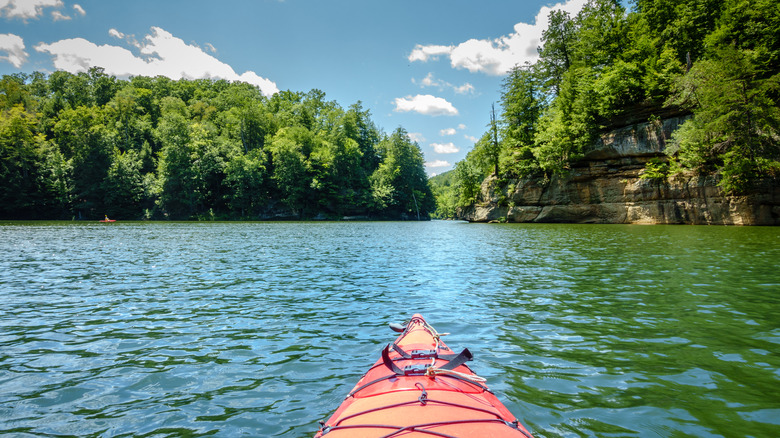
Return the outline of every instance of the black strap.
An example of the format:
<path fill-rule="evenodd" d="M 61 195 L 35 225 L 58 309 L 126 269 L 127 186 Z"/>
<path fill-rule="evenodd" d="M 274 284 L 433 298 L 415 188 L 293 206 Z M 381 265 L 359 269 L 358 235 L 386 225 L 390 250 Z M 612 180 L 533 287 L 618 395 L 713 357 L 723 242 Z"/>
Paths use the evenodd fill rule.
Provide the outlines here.
<path fill-rule="evenodd" d="M 405 351 L 399 346 L 395 343 L 393 343 L 392 346 L 395 351 L 401 355 L 404 359 L 408 359 L 412 356 Z"/>
<path fill-rule="evenodd" d="M 474 359 L 472 354 L 466 347 L 464 350 L 456 356 L 451 359 L 448 363 L 437 368 L 444 370 L 452 370 L 468 361 Z M 409 373 L 397 366 L 389 356 L 390 346 L 388 343 L 382 351 L 382 357 L 384 365 L 399 376 L 409 374 Z M 394 348 L 401 348 L 394 344 Z"/>
<path fill-rule="evenodd" d="M 453 354 L 440 354 L 434 350 L 424 350 L 433 354 L 430 354 L 416 357 L 412 354 L 408 353 L 395 343 L 393 343 L 392 346 L 395 351 L 400 354 L 403 359 L 429 358 L 434 357 L 446 360 L 450 360 L 455 358 L 459 355 Z"/>
<path fill-rule="evenodd" d="M 404 371 L 395 364 L 389 356 L 390 345 L 388 343 L 382 351 L 382 358 L 385 366 L 386 366 L 397 375 L 404 375 Z"/>
<path fill-rule="evenodd" d="M 467 348 L 463 348 L 465 349 L 459 354 L 448 362 L 448 363 L 442 366 L 438 367 L 439 369 L 444 370 L 452 370 L 463 364 L 468 361 L 472 360 L 473 356 L 471 352 Z"/>

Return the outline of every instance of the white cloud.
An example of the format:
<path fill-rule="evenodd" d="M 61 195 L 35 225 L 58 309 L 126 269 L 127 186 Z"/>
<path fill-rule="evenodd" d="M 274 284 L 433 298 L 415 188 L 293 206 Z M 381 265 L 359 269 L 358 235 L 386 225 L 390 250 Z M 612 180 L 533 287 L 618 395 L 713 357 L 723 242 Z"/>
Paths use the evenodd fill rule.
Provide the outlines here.
<path fill-rule="evenodd" d="M 153 76 L 161 75 L 174 79 L 198 79 L 203 78 L 236 81 L 244 81 L 259 87 L 264 94 L 269 96 L 279 91 L 275 83 L 252 72 L 248 71 L 240 75 L 234 71 L 232 67 L 206 53 L 199 47 L 187 44 L 181 39 L 158 27 L 151 27 L 151 33 L 139 43 L 115 29 L 110 29 L 109 34 L 114 37 L 127 40 L 128 44 L 137 48 L 140 52 L 140 57 L 124 47 L 108 45 L 97 45 L 82 38 L 65 39 L 49 44 L 41 43 L 34 48 L 40 52 L 46 52 L 52 55 L 55 68 L 71 72 L 87 71 L 91 66 L 99 66 L 104 68 L 107 74 L 123 77 L 134 75 Z"/>
<path fill-rule="evenodd" d="M 451 46 L 433 45 L 424 46 L 418 44 L 409 56 L 409 61 L 421 61 L 425 62 L 431 59 L 437 59 L 441 55 L 448 55 L 451 51 Z"/>
<path fill-rule="evenodd" d="M 74 4 L 73 7 L 73 8 L 79 15 L 84 16 L 86 15 L 86 11 L 83 8 L 83 7 L 78 4 Z"/>
<path fill-rule="evenodd" d="M 455 153 L 459 152 L 459 148 L 458 148 L 451 142 L 443 144 L 439 143 L 433 143 L 430 145 L 434 148 L 434 152 L 442 154 L 448 154 Z"/>
<path fill-rule="evenodd" d="M 121 32 L 116 29 L 112 28 L 108 30 L 108 32 L 110 36 L 120 39 L 124 39 L 125 37 L 125 35 Z"/>
<path fill-rule="evenodd" d="M 471 39 L 456 45 L 447 46 L 435 45 L 416 45 L 414 49 L 408 58 L 410 62 L 417 61 L 425 62 L 438 59 L 442 55 L 449 56 L 452 68 L 466 69 L 472 72 L 480 72 L 492 75 L 503 75 L 516 65 L 521 65 L 527 62 L 535 62 L 538 58 L 537 47 L 541 44 L 542 32 L 548 27 L 548 16 L 552 10 L 563 10 L 574 16 L 581 10 L 587 0 L 567 0 L 563 3 L 558 3 L 552 6 L 543 6 L 536 15 L 534 24 L 518 23 L 514 26 L 514 32 L 498 38 L 485 40 Z"/>
<path fill-rule="evenodd" d="M 435 80 L 432 72 L 429 72 L 427 76 L 420 81 L 421 88 L 422 87 L 439 86 L 439 81 Z M 415 82 L 414 79 L 413 82 Z"/>
<path fill-rule="evenodd" d="M 53 10 L 51 14 L 54 22 L 58 21 L 71 20 L 71 17 L 65 15 L 60 12 L 55 10 L 54 12 Z"/>
<path fill-rule="evenodd" d="M 16 68 L 20 68 L 27 60 L 29 55 L 25 50 L 24 40 L 19 36 L 12 34 L 0 34 L 0 61 L 6 61 L 12 64 Z"/>
<path fill-rule="evenodd" d="M 420 88 L 431 87 L 435 87 L 440 90 L 444 90 L 446 88 L 452 89 L 458 94 L 466 94 L 474 92 L 474 87 L 470 83 L 466 83 L 460 86 L 456 86 L 446 81 L 438 79 L 434 77 L 433 73 L 429 72 L 426 77 L 419 81 Z M 418 80 L 412 79 L 412 83 L 418 84 Z"/>
<path fill-rule="evenodd" d="M 440 130 L 439 133 L 442 136 L 451 136 L 457 134 L 457 131 L 466 129 L 466 125 L 462 123 L 457 125 L 457 129 L 455 128 L 448 128 Z M 467 135 L 466 138 L 468 138 Z"/>
<path fill-rule="evenodd" d="M 466 94 L 473 93 L 475 89 L 474 86 L 469 83 L 466 83 L 458 87 L 454 87 L 454 91 L 458 94 Z"/>
<path fill-rule="evenodd" d="M 452 164 L 447 161 L 443 160 L 433 160 L 435 161 L 427 162 L 425 163 L 425 167 L 430 168 L 438 168 L 447 167 L 452 166 L 450 165 Z"/>
<path fill-rule="evenodd" d="M 420 133 L 408 133 L 408 137 L 414 142 L 421 143 L 425 141 L 426 140 L 424 136 Z"/>
<path fill-rule="evenodd" d="M 10 18 L 18 18 L 25 20 L 33 18 L 37 18 L 43 13 L 43 9 L 47 7 L 61 7 L 63 4 L 61 0 L 0 0 L 0 16 L 4 16 Z"/>
<path fill-rule="evenodd" d="M 480 140 L 476 137 L 467 135 L 464 135 L 464 139 L 465 138 L 470 141 L 474 143 L 476 143 Z"/>
<path fill-rule="evenodd" d="M 395 98 L 395 112 L 409 112 L 411 111 L 426 115 L 431 115 L 435 116 L 442 115 L 457 115 L 458 111 L 451 103 L 444 99 L 430 95 L 418 95 L 414 96 L 408 96 L 404 98 Z"/>

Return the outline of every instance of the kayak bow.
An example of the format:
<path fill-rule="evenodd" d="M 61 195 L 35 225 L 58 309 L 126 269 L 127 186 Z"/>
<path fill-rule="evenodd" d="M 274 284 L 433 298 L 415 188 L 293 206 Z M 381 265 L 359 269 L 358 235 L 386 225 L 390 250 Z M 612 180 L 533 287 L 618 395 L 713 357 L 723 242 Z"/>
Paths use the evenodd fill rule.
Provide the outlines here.
<path fill-rule="evenodd" d="M 402 332 L 394 342 L 384 348 L 380 358 L 359 381 L 330 418 L 324 423 L 314 438 L 381 437 L 531 437 L 531 435 L 485 385 L 485 380 L 478 376 L 464 363 L 473 357 L 467 348 L 457 355 L 449 349 L 435 330 L 418 313 L 405 326 L 391 325 L 394 330 Z"/>

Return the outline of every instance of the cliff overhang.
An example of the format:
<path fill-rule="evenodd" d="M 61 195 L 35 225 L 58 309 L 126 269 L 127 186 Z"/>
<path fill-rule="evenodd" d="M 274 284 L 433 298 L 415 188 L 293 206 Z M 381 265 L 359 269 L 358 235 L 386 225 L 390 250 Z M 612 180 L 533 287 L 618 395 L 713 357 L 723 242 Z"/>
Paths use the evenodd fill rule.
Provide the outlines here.
<path fill-rule="evenodd" d="M 510 222 L 608 223 L 618 224 L 706 224 L 729 225 L 780 225 L 780 183 L 774 179 L 757 180 L 754 191 L 741 196 L 728 196 L 718 187 L 719 177 L 715 175 L 680 174 L 664 180 L 640 178 L 647 162 L 653 159 L 665 159 L 664 149 L 671 134 L 687 117 L 676 116 L 660 120 L 629 125 L 606 132 L 584 153 L 584 157 L 576 163 L 566 177 L 555 176 L 548 180 L 528 178 L 516 180 L 501 181 L 492 176 L 484 180 L 476 203 L 468 207 L 458 209 L 457 217 L 473 222 L 505 221 Z"/>

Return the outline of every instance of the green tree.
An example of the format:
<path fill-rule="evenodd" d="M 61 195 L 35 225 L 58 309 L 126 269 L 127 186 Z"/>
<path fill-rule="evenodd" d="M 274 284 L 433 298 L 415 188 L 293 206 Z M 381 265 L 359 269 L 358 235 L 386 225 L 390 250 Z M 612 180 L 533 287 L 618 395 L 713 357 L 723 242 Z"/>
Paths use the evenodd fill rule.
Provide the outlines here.
<path fill-rule="evenodd" d="M 141 103 L 144 90 L 131 87 L 124 87 L 115 93 L 106 106 L 106 112 L 117 134 L 117 144 L 121 151 L 134 150 L 141 153 L 145 143 L 151 148 L 155 142 L 154 131 L 151 118 Z M 144 169 L 150 172 L 150 163 L 146 163 L 147 157 L 141 157 L 145 160 Z"/>
<path fill-rule="evenodd" d="M 29 91 L 26 85 L 27 75 L 19 73 L 10 75 L 3 75 L 0 81 L 0 110 L 9 110 L 17 105 L 21 105 L 26 110 L 33 111 L 36 107 L 36 103 L 34 98 Z"/>
<path fill-rule="evenodd" d="M 36 200 L 38 193 L 37 183 L 38 169 L 38 162 L 37 149 L 43 141 L 42 137 L 35 134 L 34 129 L 36 121 L 34 116 L 26 112 L 20 103 L 8 110 L 0 113 L 0 183 L 0 214 L 4 217 L 21 218 L 35 214 Z"/>
<path fill-rule="evenodd" d="M 756 51 L 740 50 L 733 46 L 726 46 L 718 50 L 713 59 L 701 60 L 678 82 L 675 102 L 694 108 L 694 116 L 674 133 L 672 146 L 667 149 L 668 153 L 675 155 L 684 167 L 705 171 L 711 168 L 717 169 L 722 175 L 721 185 L 728 193 L 740 193 L 749 189 L 753 180 L 758 177 L 780 174 L 780 106 L 769 97 L 780 93 L 780 72 L 764 80 L 759 73 Z"/>
<path fill-rule="evenodd" d="M 159 197 L 160 205 L 169 217 L 179 219 L 193 218 L 197 213 L 198 207 L 202 205 L 202 195 L 199 190 L 197 172 L 193 165 L 193 152 L 190 143 L 190 131 L 187 116 L 186 106 L 181 99 L 174 97 L 165 97 L 162 102 L 161 119 L 156 131 L 157 136 L 162 145 L 162 150 L 158 164 L 159 168 L 158 173 L 161 183 Z"/>
<path fill-rule="evenodd" d="M 548 176 L 554 174 L 562 175 L 567 173 L 572 162 L 581 158 L 584 148 L 591 143 L 595 135 L 596 127 L 594 119 L 594 107 L 593 102 L 597 100 L 592 85 L 593 72 L 585 67 L 571 68 L 564 77 L 560 93 L 550 107 L 546 109 L 539 121 L 539 125 L 534 138 L 533 154 L 539 164 L 540 169 Z"/>
<path fill-rule="evenodd" d="M 269 147 L 272 159 L 272 178 L 276 185 L 283 203 L 296 215 L 303 215 L 305 195 L 307 191 L 311 186 L 312 179 L 309 171 L 308 160 L 312 150 L 312 133 L 303 127 L 294 128 L 283 128 L 276 134 L 270 143 Z"/>
<path fill-rule="evenodd" d="M 691 64 L 704 55 L 705 37 L 715 29 L 717 20 L 721 13 L 724 2 L 720 0 L 634 0 L 635 8 L 644 18 L 648 24 L 650 33 L 654 36 L 660 50 L 667 48 L 674 51 L 676 60 L 685 64 Z"/>
<path fill-rule="evenodd" d="M 538 121 L 543 110 L 542 93 L 541 85 L 530 66 L 521 67 L 516 65 L 510 72 L 503 82 L 501 92 L 501 104 L 502 108 L 501 121 L 502 129 L 501 166 L 509 173 L 518 176 L 524 176 L 534 172 L 538 167 L 532 152 Z"/>
<path fill-rule="evenodd" d="M 380 142 L 378 146 L 383 160 L 371 178 L 376 205 L 385 208 L 385 213 L 413 215 L 413 217 L 426 218 L 435 208 L 435 201 L 425 173 L 423 155 L 418 145 L 410 140 L 408 134 L 404 129 L 399 127 L 388 137 Z"/>
<path fill-rule="evenodd" d="M 770 77 L 780 71 L 780 9 L 775 1 L 769 0 L 729 0 L 722 3 L 723 12 L 717 21 L 718 27 L 706 37 L 704 43 L 706 47 L 713 49 L 729 46 L 733 46 L 737 50 L 750 52 L 751 64 L 758 78 L 765 79 Z"/>
<path fill-rule="evenodd" d="M 577 31 L 572 59 L 572 64 L 589 67 L 595 70 L 601 70 L 611 65 L 623 55 L 627 38 L 627 25 L 625 11 L 619 0 L 589 0 L 576 17 Z"/>
<path fill-rule="evenodd" d="M 370 175 L 377 167 L 380 161 L 375 148 L 380 139 L 380 135 L 379 130 L 370 118 L 370 111 L 362 108 L 362 102 L 358 102 L 350 106 L 343 120 L 343 128 L 344 136 L 355 141 L 358 145 L 361 156 L 361 165 L 366 175 Z"/>
<path fill-rule="evenodd" d="M 234 143 L 220 141 L 216 135 L 216 129 L 209 123 L 195 123 L 190 124 L 189 142 L 188 146 L 197 190 L 200 195 L 200 203 L 197 207 L 200 214 L 207 211 L 220 212 L 226 209 L 226 197 L 224 181 L 226 164 L 231 157 L 239 153 L 239 146 Z"/>
<path fill-rule="evenodd" d="M 145 181 L 141 172 L 142 166 L 142 161 L 139 153 L 134 150 L 122 152 L 115 150 L 114 157 L 108 170 L 104 185 L 106 197 L 105 202 L 105 214 L 114 217 L 127 218 L 131 219 L 140 217 L 142 210 L 142 202 L 147 195 Z"/>
<path fill-rule="evenodd" d="M 54 139 L 65 157 L 71 160 L 73 173 L 74 207 L 78 218 L 91 218 L 102 217 L 105 213 L 105 191 L 103 183 L 110 167 L 115 143 L 115 132 L 106 126 L 105 113 L 96 107 L 80 106 L 74 109 L 65 109 L 59 113 L 59 119 L 54 127 Z"/>
<path fill-rule="evenodd" d="M 233 156 L 226 166 L 224 183 L 228 189 L 227 194 L 228 207 L 242 218 L 251 217 L 267 201 L 265 184 L 267 176 L 265 162 L 265 155 L 260 151 L 256 149 L 247 155 L 239 154 Z"/>
<path fill-rule="evenodd" d="M 565 72 L 569 70 L 573 57 L 576 29 L 576 25 L 567 12 L 560 10 L 553 10 L 548 17 L 548 26 L 542 35 L 542 46 L 538 48 L 539 53 L 538 70 L 543 78 L 542 83 L 547 90 L 552 90 L 556 96 L 559 91 Z"/>
<path fill-rule="evenodd" d="M 455 174 L 457 197 L 457 206 L 466 206 L 475 203 L 480 192 L 480 185 L 484 177 L 484 175 L 474 163 L 473 160 L 466 159 L 457 163 L 454 170 Z"/>
<path fill-rule="evenodd" d="M 104 106 L 111 100 L 119 89 L 119 85 L 115 77 L 107 75 L 102 67 L 92 67 L 87 71 L 88 79 L 88 85 L 91 90 L 91 96 L 96 106 Z"/>
<path fill-rule="evenodd" d="M 58 147 L 47 141 L 40 144 L 38 154 L 40 159 L 37 185 L 39 192 L 39 199 L 35 206 L 36 212 L 28 217 L 34 217 L 44 219 L 62 219 L 71 217 L 71 208 L 73 188 L 73 170 L 71 161 L 66 160 Z"/>

